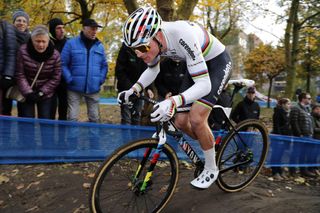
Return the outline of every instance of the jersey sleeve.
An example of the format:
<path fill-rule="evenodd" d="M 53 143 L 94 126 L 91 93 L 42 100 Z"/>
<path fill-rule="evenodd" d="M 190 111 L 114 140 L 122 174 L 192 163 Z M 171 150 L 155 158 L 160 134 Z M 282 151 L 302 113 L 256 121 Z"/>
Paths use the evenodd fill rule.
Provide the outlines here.
<path fill-rule="evenodd" d="M 208 69 L 204 58 L 202 53 L 201 46 L 198 40 L 195 35 L 191 32 L 187 32 L 178 40 L 180 49 L 185 55 L 186 62 L 188 71 L 194 82 L 194 84 L 188 89 L 182 93 L 177 97 L 174 98 L 177 106 L 179 106 L 191 103 L 207 95 L 211 90 L 211 82 L 209 76 Z"/>

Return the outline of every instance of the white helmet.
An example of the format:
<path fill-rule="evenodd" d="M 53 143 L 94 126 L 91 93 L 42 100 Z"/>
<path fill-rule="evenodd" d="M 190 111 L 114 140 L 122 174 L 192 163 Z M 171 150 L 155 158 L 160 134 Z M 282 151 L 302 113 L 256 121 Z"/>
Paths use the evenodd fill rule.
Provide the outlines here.
<path fill-rule="evenodd" d="M 124 43 L 129 47 L 135 47 L 139 46 L 143 44 L 148 44 L 151 40 L 156 34 L 159 30 L 161 26 L 162 20 L 158 12 L 154 9 L 150 7 L 145 7 L 147 8 L 139 8 L 131 14 L 125 22 L 122 31 L 123 29 L 123 33 Z"/>

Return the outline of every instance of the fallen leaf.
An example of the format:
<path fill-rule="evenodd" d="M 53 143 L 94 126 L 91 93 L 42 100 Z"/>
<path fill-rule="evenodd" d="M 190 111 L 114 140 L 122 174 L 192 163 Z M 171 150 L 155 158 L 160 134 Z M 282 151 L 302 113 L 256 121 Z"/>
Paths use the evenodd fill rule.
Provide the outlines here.
<path fill-rule="evenodd" d="M 270 181 L 274 181 L 274 178 L 272 177 L 266 178 Z"/>
<path fill-rule="evenodd" d="M 305 179 L 301 177 L 297 177 L 299 178 L 294 179 L 295 182 L 303 184 L 301 183 L 305 183 Z"/>
<path fill-rule="evenodd" d="M 5 202 L 2 200 L 0 200 L 0 206 Z"/>
<path fill-rule="evenodd" d="M 41 177 L 46 173 L 42 172 L 38 174 L 37 177 Z"/>
<path fill-rule="evenodd" d="M 19 170 L 18 169 L 14 169 L 11 174 L 11 176 L 16 176 L 19 172 Z"/>
<path fill-rule="evenodd" d="M 25 211 L 25 212 L 29 212 L 38 210 L 40 208 L 37 206 L 35 206 L 31 208 Z"/>
<path fill-rule="evenodd" d="M 85 205 L 84 204 L 80 204 L 82 205 L 74 211 L 72 212 L 75 213 L 79 213 L 83 212 L 84 211 L 81 211 L 85 209 Z"/>
<path fill-rule="evenodd" d="M 288 186 L 285 186 L 285 189 L 292 190 L 292 188 Z"/>
<path fill-rule="evenodd" d="M 24 184 L 20 184 L 15 188 L 19 190 L 23 188 L 24 188 Z"/>
<path fill-rule="evenodd" d="M 79 171 L 73 171 L 72 174 L 76 174 L 77 175 L 82 173 Z"/>
<path fill-rule="evenodd" d="M 10 182 L 8 181 L 11 180 L 7 177 L 3 175 L 0 175 L 0 185 L 4 183 Z"/>
<path fill-rule="evenodd" d="M 39 185 L 40 183 L 40 181 L 35 181 L 37 182 L 33 182 L 28 185 L 24 191 L 24 192 L 30 188 L 32 187 L 30 186 Z"/>
<path fill-rule="evenodd" d="M 275 196 L 272 190 L 267 190 L 268 194 L 268 196 L 273 197 Z"/>
<path fill-rule="evenodd" d="M 90 183 L 84 183 L 83 186 L 85 189 L 89 189 L 91 185 Z"/>
<path fill-rule="evenodd" d="M 93 178 L 95 175 L 95 173 L 92 173 L 88 174 L 89 179 L 90 178 Z"/>

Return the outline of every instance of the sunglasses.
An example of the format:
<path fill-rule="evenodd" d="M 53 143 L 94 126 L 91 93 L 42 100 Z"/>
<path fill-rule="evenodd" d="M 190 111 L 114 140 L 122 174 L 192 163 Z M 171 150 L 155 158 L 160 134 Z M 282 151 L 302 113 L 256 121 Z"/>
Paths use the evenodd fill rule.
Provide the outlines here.
<path fill-rule="evenodd" d="M 130 48 L 133 49 L 135 52 L 137 50 L 142 53 L 148 53 L 146 52 L 150 51 L 151 47 L 149 45 L 145 44 L 135 47 Z"/>

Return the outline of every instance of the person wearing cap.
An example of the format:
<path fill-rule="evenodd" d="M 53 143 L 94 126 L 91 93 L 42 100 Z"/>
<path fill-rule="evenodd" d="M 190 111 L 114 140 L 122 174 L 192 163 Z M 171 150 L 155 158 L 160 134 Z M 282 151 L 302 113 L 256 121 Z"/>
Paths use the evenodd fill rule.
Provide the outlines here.
<path fill-rule="evenodd" d="M 88 120 L 91 122 L 100 122 L 99 103 L 100 94 L 99 96 L 100 87 L 105 81 L 107 73 L 108 67 L 106 59 L 106 56 L 103 44 L 97 39 L 97 30 L 102 27 L 93 19 L 87 19 L 83 21 L 83 27 L 80 35 L 67 41 L 61 53 L 63 76 L 67 84 L 68 108 L 67 119 L 73 121 L 77 121 L 79 116 L 81 98 L 84 98 L 86 102 L 88 115 Z"/>
<path fill-rule="evenodd" d="M 260 113 L 260 108 L 259 104 L 255 102 L 255 98 L 256 96 L 255 91 L 256 93 L 255 87 L 249 87 L 247 90 L 246 95 L 243 100 L 236 105 L 231 114 L 231 119 L 237 123 L 247 119 L 259 119 Z"/>
<path fill-rule="evenodd" d="M 15 72 L 16 54 L 17 46 L 15 40 L 15 33 L 14 26 L 4 20 L 0 20 L 0 114 L 6 115 L 5 114 L 5 95 L 8 88 L 13 85 L 13 77 Z"/>
<path fill-rule="evenodd" d="M 46 26 L 42 25 L 37 25 L 33 30 L 30 38 L 27 44 L 23 44 L 20 48 L 17 55 L 17 60 L 15 77 L 20 91 L 27 101 L 23 102 L 18 102 L 17 108 L 18 108 L 18 117 L 29 117 L 33 118 L 36 117 L 35 107 L 36 105 L 38 118 L 50 119 L 53 104 L 55 100 L 55 91 L 60 82 L 61 74 L 61 66 L 60 55 L 58 51 L 54 49 L 53 45 L 50 41 L 49 32 Z M 38 72 L 39 72 L 38 78 L 37 78 L 33 87 L 30 86 L 33 80 Z M 42 62 L 43 64 L 42 69 L 40 69 Z"/>
<path fill-rule="evenodd" d="M 65 34 L 64 24 L 61 19 L 57 18 L 53 18 L 48 22 L 50 35 L 50 39 L 56 49 L 61 53 L 64 46 L 67 40 L 67 38 Z M 68 109 L 67 100 L 67 85 L 63 77 L 61 79 L 60 83 L 56 90 L 57 98 L 57 102 L 53 108 L 52 115 L 52 119 L 55 119 L 57 108 L 58 110 L 59 120 L 67 120 L 67 107 Z"/>

